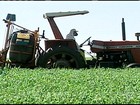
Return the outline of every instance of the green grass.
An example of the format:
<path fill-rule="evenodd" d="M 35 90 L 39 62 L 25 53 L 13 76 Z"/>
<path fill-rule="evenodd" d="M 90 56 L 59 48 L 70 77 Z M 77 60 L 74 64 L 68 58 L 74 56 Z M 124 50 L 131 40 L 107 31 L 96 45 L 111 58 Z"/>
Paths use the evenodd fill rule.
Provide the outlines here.
<path fill-rule="evenodd" d="M 90 69 L 86 70 L 82 69 L 78 70 L 54 69 L 47 70 L 40 68 L 31 70 L 29 69 L 14 68 L 10 69 L 5 68 L 3 71 L 1 69 L 0 80 L 0 104 L 55 104 L 124 104 L 136 104 L 140 103 L 140 69 L 135 68 L 129 69 L 106 69 L 102 68 L 96 69 Z"/>

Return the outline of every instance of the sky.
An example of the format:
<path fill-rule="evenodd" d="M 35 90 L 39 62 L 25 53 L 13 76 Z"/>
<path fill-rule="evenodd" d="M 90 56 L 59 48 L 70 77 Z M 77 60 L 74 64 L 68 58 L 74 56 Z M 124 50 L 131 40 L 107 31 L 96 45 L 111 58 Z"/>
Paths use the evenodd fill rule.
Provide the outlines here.
<path fill-rule="evenodd" d="M 121 26 L 122 18 L 124 18 L 126 30 L 126 40 L 136 40 L 135 33 L 140 32 L 140 1 L 0 1 L 0 32 L 0 50 L 3 47 L 6 33 L 6 25 L 3 21 L 6 17 L 8 13 L 15 14 L 16 14 L 16 21 L 15 23 L 31 30 L 36 30 L 39 26 L 40 30 L 39 32 L 41 35 L 44 29 L 45 31 L 45 36 L 49 39 L 54 39 L 54 36 L 49 24 L 47 20 L 43 18 L 43 14 L 47 13 L 48 12 L 58 12 L 77 11 L 81 11 L 85 10 L 89 11 L 89 13 L 84 15 L 71 16 L 65 17 L 61 17 L 55 18 L 55 21 L 59 28 L 64 38 L 65 38 L 68 33 L 69 33 L 71 29 L 75 28 L 78 32 L 78 36 L 75 37 L 78 44 L 80 44 L 86 40 L 87 38 L 91 36 L 91 41 L 94 40 L 98 40 L 107 41 L 111 40 L 114 41 L 118 40 L 122 40 L 122 33 Z M 44 42 L 42 40 L 41 45 L 43 46 Z"/>

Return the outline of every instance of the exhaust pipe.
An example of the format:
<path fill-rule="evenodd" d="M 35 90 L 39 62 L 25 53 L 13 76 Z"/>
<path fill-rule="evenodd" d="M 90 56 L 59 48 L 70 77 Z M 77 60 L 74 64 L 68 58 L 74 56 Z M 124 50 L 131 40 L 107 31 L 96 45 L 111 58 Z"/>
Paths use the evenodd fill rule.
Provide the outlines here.
<path fill-rule="evenodd" d="M 125 41 L 126 39 L 125 26 L 124 18 L 122 18 L 122 40 Z"/>

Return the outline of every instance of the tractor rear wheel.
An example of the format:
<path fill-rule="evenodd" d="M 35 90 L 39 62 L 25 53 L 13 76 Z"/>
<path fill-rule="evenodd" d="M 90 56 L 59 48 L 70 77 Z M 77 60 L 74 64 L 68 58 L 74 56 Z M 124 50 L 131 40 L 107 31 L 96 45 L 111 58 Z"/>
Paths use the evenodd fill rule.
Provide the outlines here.
<path fill-rule="evenodd" d="M 40 57 L 40 60 L 38 61 L 38 65 L 45 68 L 84 68 L 85 66 L 85 60 L 83 56 L 82 56 L 80 52 L 76 51 L 73 50 L 65 47 L 60 47 L 56 48 L 51 48 L 53 49 L 49 51 Z"/>

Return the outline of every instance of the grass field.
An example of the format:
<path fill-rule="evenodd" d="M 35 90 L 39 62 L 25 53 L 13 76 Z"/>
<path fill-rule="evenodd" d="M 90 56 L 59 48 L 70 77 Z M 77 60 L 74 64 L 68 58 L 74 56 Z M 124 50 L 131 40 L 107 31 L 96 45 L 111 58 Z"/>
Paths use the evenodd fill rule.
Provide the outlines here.
<path fill-rule="evenodd" d="M 86 70 L 82 69 L 78 70 L 56 69 L 47 70 L 40 68 L 31 70 L 29 69 L 14 68 L 10 69 L 6 68 L 5 69 L 0 71 L 0 104 L 139 104 L 140 102 L 140 69 L 134 68 L 128 69 L 130 68 L 122 69 L 106 69 L 102 68 L 96 69 L 95 68 Z"/>

